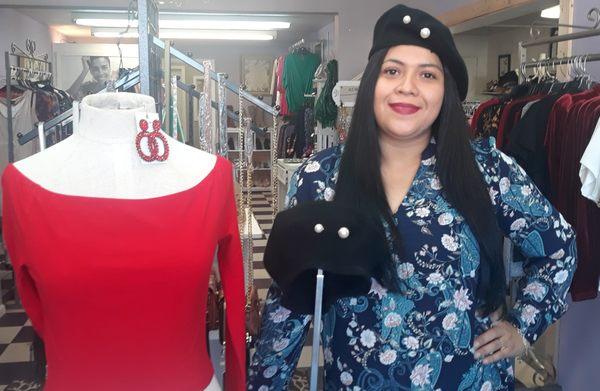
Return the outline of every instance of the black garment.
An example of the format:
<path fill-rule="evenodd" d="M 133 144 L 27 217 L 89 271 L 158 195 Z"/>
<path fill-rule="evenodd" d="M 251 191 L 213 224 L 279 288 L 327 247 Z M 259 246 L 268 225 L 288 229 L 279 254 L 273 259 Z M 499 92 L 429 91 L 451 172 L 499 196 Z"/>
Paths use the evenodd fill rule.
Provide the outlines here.
<path fill-rule="evenodd" d="M 314 149 L 314 133 L 315 121 L 314 110 L 308 106 L 305 110 L 305 116 L 304 114 L 305 122 L 305 143 L 303 153 L 301 157 L 310 157 Z"/>
<path fill-rule="evenodd" d="M 547 164 L 547 156 L 544 145 L 548 118 L 554 104 L 561 95 L 557 94 L 545 97 L 531 106 L 525 115 L 511 131 L 509 143 L 505 149 L 506 153 L 513 156 L 546 197 L 549 197 L 551 192 L 549 174 Z"/>
<path fill-rule="evenodd" d="M 294 124 L 295 126 L 295 142 L 293 154 L 292 158 L 300 158 L 303 156 L 304 150 L 306 143 L 306 136 L 305 134 L 306 130 L 305 113 L 306 109 L 304 106 L 301 110 L 296 113 Z"/>
<path fill-rule="evenodd" d="M 278 144 L 277 148 L 278 155 L 282 158 L 289 158 L 293 157 L 294 146 L 295 140 L 295 129 L 294 125 L 290 124 L 285 124 L 281 126 L 279 131 Z"/>

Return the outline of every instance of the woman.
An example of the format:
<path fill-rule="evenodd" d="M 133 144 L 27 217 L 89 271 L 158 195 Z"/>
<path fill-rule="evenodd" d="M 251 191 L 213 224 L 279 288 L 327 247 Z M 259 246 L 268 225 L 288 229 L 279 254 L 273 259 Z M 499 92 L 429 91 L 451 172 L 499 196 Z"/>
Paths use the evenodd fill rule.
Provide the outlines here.
<path fill-rule="evenodd" d="M 289 191 L 288 206 L 317 199 L 337 199 L 371 212 L 386 227 L 393 254 L 386 277 L 374 282 L 368 296 L 340 299 L 324 317 L 322 334 L 326 390 L 512 390 L 514 378 L 510 359 L 524 352 L 566 309 L 565 297 L 576 265 L 575 233 L 513 160 L 494 148 L 494 140 L 469 141 L 467 122 L 460 103 L 466 96 L 468 78 L 465 66 L 446 27 L 426 13 L 400 5 L 386 12 L 377 23 L 370 58 L 361 82 L 346 146 L 320 152 L 297 171 Z M 298 315 L 281 306 L 278 286 L 272 286 L 266 303 L 260 337 L 250 370 L 249 390 L 285 390 L 296 365 L 310 325 L 310 316 Z M 502 235 L 509 237 L 526 258 L 526 271 L 515 306 L 508 310 L 504 304 L 506 289 L 501 247 Z"/>

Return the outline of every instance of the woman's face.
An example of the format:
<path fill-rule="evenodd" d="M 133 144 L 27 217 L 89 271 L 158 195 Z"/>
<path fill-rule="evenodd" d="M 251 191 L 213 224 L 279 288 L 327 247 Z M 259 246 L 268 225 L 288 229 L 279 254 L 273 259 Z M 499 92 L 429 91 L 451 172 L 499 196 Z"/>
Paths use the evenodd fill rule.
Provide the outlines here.
<path fill-rule="evenodd" d="M 444 74 L 442 64 L 438 56 L 429 50 L 418 46 L 406 45 L 399 45 L 389 49 L 384 59 L 376 85 L 374 97 L 374 108 L 376 120 L 380 130 L 380 137 L 385 137 L 397 140 L 404 140 L 417 138 L 425 133 L 429 133 L 440 112 L 444 95 Z"/>

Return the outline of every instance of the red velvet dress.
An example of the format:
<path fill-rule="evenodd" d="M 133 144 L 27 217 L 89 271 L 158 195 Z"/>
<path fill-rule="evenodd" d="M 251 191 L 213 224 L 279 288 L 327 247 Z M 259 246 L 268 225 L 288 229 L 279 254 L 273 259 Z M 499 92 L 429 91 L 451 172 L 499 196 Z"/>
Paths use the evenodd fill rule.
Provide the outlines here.
<path fill-rule="evenodd" d="M 3 225 L 6 245 L 15 271 L 17 284 L 22 301 L 35 329 L 44 340 L 48 365 L 48 377 L 44 391 L 202 391 L 210 382 L 214 372 L 206 347 L 205 325 L 208 282 L 216 248 L 227 303 L 226 390 L 245 390 L 245 339 L 243 267 L 234 196 L 231 164 L 219 157 L 216 165 L 208 176 L 192 188 L 170 195 L 148 199 L 115 199 L 62 195 L 45 189 L 28 179 L 11 164 L 3 175 L 4 201 Z"/>

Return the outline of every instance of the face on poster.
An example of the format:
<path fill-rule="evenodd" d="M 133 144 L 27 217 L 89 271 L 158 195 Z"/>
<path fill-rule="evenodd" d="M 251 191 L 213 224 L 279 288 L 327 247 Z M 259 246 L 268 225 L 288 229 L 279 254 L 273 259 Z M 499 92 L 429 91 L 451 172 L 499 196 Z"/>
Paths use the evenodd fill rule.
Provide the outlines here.
<path fill-rule="evenodd" d="M 139 63 L 137 49 L 137 45 L 121 45 L 121 55 L 117 45 L 101 44 L 58 44 L 55 51 L 56 61 L 58 65 L 57 69 L 56 84 L 57 88 L 68 90 L 79 84 L 79 88 L 94 93 L 104 88 L 107 81 L 118 80 L 119 67 L 131 69 L 137 67 Z"/>

